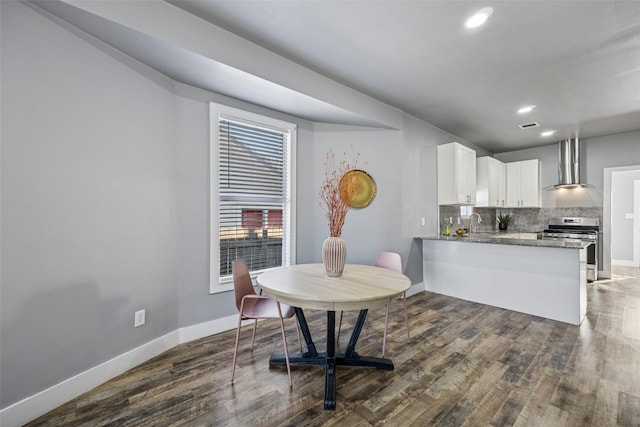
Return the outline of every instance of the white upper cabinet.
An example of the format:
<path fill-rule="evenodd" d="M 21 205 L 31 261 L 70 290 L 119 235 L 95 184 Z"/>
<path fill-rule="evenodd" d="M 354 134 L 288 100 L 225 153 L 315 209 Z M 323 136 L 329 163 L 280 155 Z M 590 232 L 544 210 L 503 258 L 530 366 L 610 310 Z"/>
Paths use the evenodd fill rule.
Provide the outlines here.
<path fill-rule="evenodd" d="M 507 189 L 507 207 L 540 207 L 540 183 L 539 162 L 538 158 L 530 160 L 506 163 Z"/>
<path fill-rule="evenodd" d="M 438 203 L 441 205 L 471 205 L 475 204 L 476 192 L 476 151 L 456 142 L 437 146 L 438 159 L 437 163 L 438 175 Z"/>
<path fill-rule="evenodd" d="M 476 159 L 476 201 L 475 205 L 481 207 L 506 207 L 506 166 L 503 162 L 491 157 L 486 156 Z"/>

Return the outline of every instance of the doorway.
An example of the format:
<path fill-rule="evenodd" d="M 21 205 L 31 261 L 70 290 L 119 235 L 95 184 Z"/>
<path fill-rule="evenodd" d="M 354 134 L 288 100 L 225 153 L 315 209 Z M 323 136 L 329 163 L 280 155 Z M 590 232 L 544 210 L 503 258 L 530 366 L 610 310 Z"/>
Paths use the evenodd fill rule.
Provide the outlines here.
<path fill-rule="evenodd" d="M 602 228 L 603 234 L 602 243 L 603 257 L 602 268 L 600 271 L 600 276 L 606 278 L 611 278 L 612 245 L 619 245 L 621 239 L 628 238 L 632 240 L 631 246 L 632 256 L 627 256 L 630 265 L 634 263 L 638 265 L 637 257 L 640 257 L 638 248 L 640 244 L 640 239 L 638 227 L 638 217 L 640 213 L 637 212 L 640 201 L 635 186 L 635 182 L 640 174 L 640 165 L 610 168 L 604 168 L 603 184 L 603 223 Z M 612 197 L 613 191 L 618 189 L 612 187 L 614 180 L 617 188 L 622 180 L 614 179 L 615 174 L 622 173 L 629 176 L 631 187 L 629 199 L 633 199 L 632 203 L 629 207 L 621 208 L 618 206 L 620 198 L 616 204 L 616 206 L 612 206 Z M 626 220 L 627 221 L 631 220 L 631 225 L 626 236 L 620 233 L 618 227 L 616 227 L 618 234 L 614 236 L 612 224 L 615 219 L 617 226 L 620 221 Z M 622 214 L 624 219 L 614 218 L 612 212 L 617 211 L 616 215 L 620 216 L 620 210 L 627 210 Z M 631 212 L 631 219 L 627 216 Z"/>

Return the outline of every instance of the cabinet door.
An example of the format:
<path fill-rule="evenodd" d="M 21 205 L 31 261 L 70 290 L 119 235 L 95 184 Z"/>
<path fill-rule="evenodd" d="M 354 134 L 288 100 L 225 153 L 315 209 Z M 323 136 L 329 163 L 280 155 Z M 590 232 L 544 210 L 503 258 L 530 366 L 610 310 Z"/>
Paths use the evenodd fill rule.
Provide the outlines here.
<path fill-rule="evenodd" d="M 498 200 L 498 163 L 492 160 L 488 160 L 488 171 L 487 192 L 488 196 L 487 205 L 492 207 L 497 206 Z"/>
<path fill-rule="evenodd" d="M 437 165 L 438 173 L 438 203 L 441 205 L 466 205 L 473 204 L 475 200 L 475 151 L 456 142 L 445 144 L 437 146 L 438 163 Z"/>
<path fill-rule="evenodd" d="M 522 207 L 540 207 L 540 190 L 539 167 L 539 161 L 535 159 L 520 162 L 520 198 Z"/>
<path fill-rule="evenodd" d="M 458 203 L 467 204 L 475 204 L 475 194 L 476 190 L 475 186 L 476 180 L 476 164 L 475 151 L 463 146 L 459 146 L 457 152 L 456 160 L 457 164 L 457 192 L 458 190 L 457 197 Z"/>
<path fill-rule="evenodd" d="M 473 205 L 476 201 L 476 153 L 473 149 L 468 149 L 465 155 L 466 159 L 466 166 L 468 170 L 466 183 L 467 187 L 467 193 L 469 196 L 469 203 Z"/>
<path fill-rule="evenodd" d="M 496 183 L 495 187 L 496 197 L 496 207 L 506 207 L 506 165 L 500 161 L 496 161 L 495 164 Z"/>
<path fill-rule="evenodd" d="M 520 167 L 519 162 L 506 163 L 506 191 L 507 207 L 520 207 Z"/>
<path fill-rule="evenodd" d="M 485 156 L 476 160 L 476 201 L 475 205 L 481 207 L 506 207 L 506 167 L 504 163 L 492 157 Z"/>
<path fill-rule="evenodd" d="M 490 199 L 489 201 L 491 191 L 490 188 L 490 158 L 487 156 L 476 159 L 476 206 L 490 206 Z"/>
<path fill-rule="evenodd" d="M 465 168 L 466 162 L 465 154 L 465 150 L 461 148 L 457 148 L 456 153 L 456 188 L 455 186 L 456 194 L 456 199 L 457 203 L 468 203 L 467 184 L 468 179 L 467 174 L 468 173 Z"/>

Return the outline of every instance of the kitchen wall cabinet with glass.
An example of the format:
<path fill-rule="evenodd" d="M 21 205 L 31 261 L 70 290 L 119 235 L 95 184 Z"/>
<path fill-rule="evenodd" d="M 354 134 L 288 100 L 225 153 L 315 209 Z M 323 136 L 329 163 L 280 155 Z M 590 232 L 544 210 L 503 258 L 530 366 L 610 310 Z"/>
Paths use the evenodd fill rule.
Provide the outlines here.
<path fill-rule="evenodd" d="M 474 205 L 476 201 L 476 151 L 456 142 L 445 144 L 437 146 L 438 192 L 438 203 L 441 205 Z"/>
<path fill-rule="evenodd" d="M 538 159 L 506 163 L 506 178 L 507 207 L 540 207 L 540 171 Z"/>
<path fill-rule="evenodd" d="M 506 164 L 492 157 L 485 156 L 476 159 L 476 201 L 475 206 L 482 207 L 506 207 Z"/>

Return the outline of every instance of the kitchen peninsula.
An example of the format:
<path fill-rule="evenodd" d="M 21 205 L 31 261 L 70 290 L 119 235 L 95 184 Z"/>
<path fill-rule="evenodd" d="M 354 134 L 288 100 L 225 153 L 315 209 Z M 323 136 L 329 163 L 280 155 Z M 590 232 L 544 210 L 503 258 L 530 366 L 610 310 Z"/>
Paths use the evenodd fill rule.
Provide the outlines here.
<path fill-rule="evenodd" d="M 423 237 L 423 278 L 426 290 L 437 293 L 577 325 L 581 323 L 586 313 L 586 247 L 590 244 L 583 242 L 570 242 L 536 239 L 535 235 L 487 233 L 474 233 L 469 236 L 443 236 Z"/>

